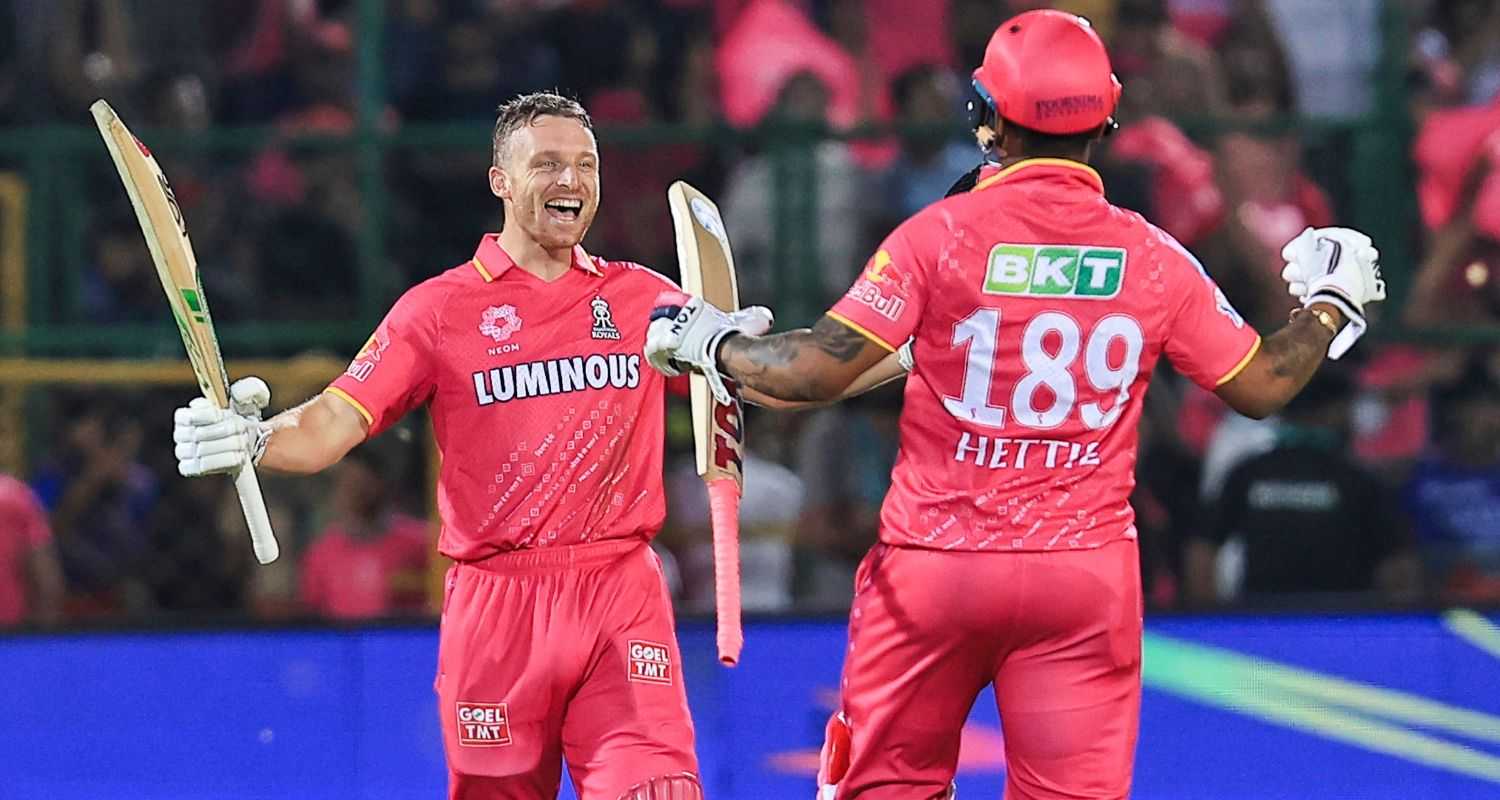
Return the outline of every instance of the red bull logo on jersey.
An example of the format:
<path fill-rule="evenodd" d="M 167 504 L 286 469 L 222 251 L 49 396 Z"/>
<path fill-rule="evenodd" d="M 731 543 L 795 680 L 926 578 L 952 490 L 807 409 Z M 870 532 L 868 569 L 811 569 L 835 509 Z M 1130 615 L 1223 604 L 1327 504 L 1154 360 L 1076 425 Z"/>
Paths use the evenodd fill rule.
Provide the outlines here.
<path fill-rule="evenodd" d="M 353 379 L 360 382 L 364 382 L 374 370 L 381 359 L 382 355 L 390 345 L 390 339 L 388 334 L 382 326 L 369 338 L 346 370 L 346 374 Z"/>
<path fill-rule="evenodd" d="M 633 681 L 668 685 L 672 684 L 672 676 L 670 651 L 664 644 L 640 640 L 629 640 L 628 645 L 628 679 Z"/>
<path fill-rule="evenodd" d="M 893 321 L 898 321 L 906 305 L 906 301 L 901 297 L 885 294 L 873 283 L 871 278 L 862 278 L 854 284 L 847 293 L 847 297 L 870 308 L 881 316 Z"/>
<path fill-rule="evenodd" d="M 508 711 L 506 703 L 472 703 L 460 701 L 456 703 L 457 728 L 460 745 L 472 747 L 496 747 L 509 745 L 513 742 L 508 722 Z"/>
<path fill-rule="evenodd" d="M 1119 294 L 1126 265 L 1126 251 L 1121 248 L 1084 245 L 1012 244 L 1002 243 L 995 245 L 990 252 L 983 291 L 988 294 L 1110 300 Z"/>
<path fill-rule="evenodd" d="M 578 356 L 509 365 L 473 372 L 472 379 L 478 405 L 483 406 L 515 400 L 590 390 L 638 388 L 640 381 L 640 354 L 595 354 L 586 357 Z"/>

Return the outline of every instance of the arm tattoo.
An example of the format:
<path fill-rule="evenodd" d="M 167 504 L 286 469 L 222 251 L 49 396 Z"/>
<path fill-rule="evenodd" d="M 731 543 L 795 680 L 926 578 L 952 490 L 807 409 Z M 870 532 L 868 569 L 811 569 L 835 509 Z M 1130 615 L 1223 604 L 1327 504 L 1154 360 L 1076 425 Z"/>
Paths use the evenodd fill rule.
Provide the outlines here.
<path fill-rule="evenodd" d="M 804 352 L 812 348 L 842 363 L 848 363 L 857 357 L 869 341 L 864 336 L 831 318 L 821 317 L 812 329 L 802 329 L 761 337 L 733 336 L 720 347 L 719 359 L 724 371 L 743 384 L 773 397 L 793 401 L 813 401 L 829 399 L 817 381 L 818 371 L 796 363 Z"/>
<path fill-rule="evenodd" d="M 1333 335 L 1310 314 L 1300 313 L 1287 325 L 1266 338 L 1263 343 L 1263 350 L 1270 359 L 1273 375 L 1294 381 L 1299 388 L 1309 380 L 1324 358 Z"/>
<path fill-rule="evenodd" d="M 863 349 L 868 340 L 863 335 L 827 316 L 819 318 L 810 332 L 810 338 L 823 351 L 841 362 L 849 362 Z"/>

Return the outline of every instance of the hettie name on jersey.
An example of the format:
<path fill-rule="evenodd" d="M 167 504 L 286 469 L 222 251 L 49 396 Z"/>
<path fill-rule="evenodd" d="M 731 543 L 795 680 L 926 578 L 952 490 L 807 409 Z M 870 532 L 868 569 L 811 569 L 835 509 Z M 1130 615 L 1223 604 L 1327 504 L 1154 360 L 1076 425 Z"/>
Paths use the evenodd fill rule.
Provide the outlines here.
<path fill-rule="evenodd" d="M 594 354 L 508 365 L 474 372 L 472 376 L 478 404 L 482 406 L 500 402 L 589 390 L 613 389 L 635 389 L 640 383 L 640 354 Z"/>
<path fill-rule="evenodd" d="M 1033 468 L 1070 469 L 1076 466 L 1096 466 L 1100 464 L 1099 441 L 1079 442 L 1045 439 L 992 437 L 963 432 L 957 444 L 953 460 L 991 469 L 1025 469 L 1029 465 Z"/>

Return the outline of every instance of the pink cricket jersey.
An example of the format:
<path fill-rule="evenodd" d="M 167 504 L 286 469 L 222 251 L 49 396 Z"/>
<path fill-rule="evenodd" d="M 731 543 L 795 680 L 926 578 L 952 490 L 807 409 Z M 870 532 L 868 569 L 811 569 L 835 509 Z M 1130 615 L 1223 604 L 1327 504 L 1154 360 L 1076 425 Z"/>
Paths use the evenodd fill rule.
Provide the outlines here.
<path fill-rule="evenodd" d="M 46 512 L 39 498 L 27 484 L 11 476 L 0 474 L 0 625 L 16 624 L 25 620 L 29 612 L 28 592 L 30 559 L 35 550 L 51 542 L 52 535 Z"/>
<path fill-rule="evenodd" d="M 428 531 L 426 521 L 395 513 L 386 520 L 386 527 L 373 539 L 358 539 L 337 522 L 326 527 L 307 549 L 302 559 L 299 580 L 301 601 L 308 610 L 319 615 L 340 619 L 358 619 L 421 611 L 425 609 L 428 554 Z"/>
<path fill-rule="evenodd" d="M 573 268 L 550 284 L 517 267 L 492 234 L 484 236 L 472 260 L 415 286 L 400 298 L 347 370 L 326 390 L 348 401 L 368 420 L 373 437 L 418 405 L 428 404 L 442 461 L 437 496 L 441 527 L 439 551 L 456 560 L 476 560 L 504 551 L 654 535 L 666 515 L 662 479 L 665 379 L 642 361 L 643 342 L 654 299 L 663 290 L 677 288 L 670 280 L 637 264 L 600 260 L 575 247 Z"/>
<path fill-rule="evenodd" d="M 1058 159 L 1031 159 L 991 174 L 968 193 L 944 199 L 911 217 L 887 238 L 849 292 L 828 313 L 890 350 L 912 338 L 915 367 L 906 384 L 899 453 L 882 513 L 881 540 L 894 545 L 959 550 L 1039 550 L 1094 547 L 1136 535 L 1128 499 L 1134 484 L 1138 422 L 1149 377 L 1163 351 L 1176 368 L 1208 390 L 1229 380 L 1249 362 L 1260 341 L 1195 259 L 1174 239 L 1136 214 L 1107 203 L 1099 175 L 1084 164 Z"/>

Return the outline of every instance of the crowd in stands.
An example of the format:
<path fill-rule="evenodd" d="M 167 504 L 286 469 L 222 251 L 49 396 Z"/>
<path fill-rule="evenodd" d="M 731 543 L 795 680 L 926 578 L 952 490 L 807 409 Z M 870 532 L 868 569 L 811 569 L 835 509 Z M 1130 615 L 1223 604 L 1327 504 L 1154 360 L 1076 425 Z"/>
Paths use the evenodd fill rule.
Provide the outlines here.
<path fill-rule="evenodd" d="M 395 148 L 384 153 L 386 267 L 372 288 L 357 266 L 369 211 L 356 148 L 302 146 L 298 136 L 350 136 L 360 117 L 360 6 L 355 0 L 264 0 L 184 3 L 167 0 L 0 0 L 0 133 L 41 125 L 87 125 L 87 104 L 104 95 L 138 128 L 193 133 L 220 126 L 260 126 L 268 138 L 248 153 L 181 152 L 162 156 L 192 227 L 218 317 L 271 322 L 343 319 L 360 297 L 390 302 L 403 288 L 467 258 L 481 232 L 498 229 L 501 210 L 482 177 L 491 157 L 483 131 L 499 102 L 518 92 L 557 87 L 587 105 L 601 131 L 603 203 L 587 249 L 676 273 L 665 185 L 681 177 L 721 199 L 747 302 L 775 302 L 793 289 L 818 309 L 848 286 L 877 241 L 898 222 L 936 199 L 982 158 L 961 123 L 971 70 L 996 24 L 1016 11 L 1051 5 L 1089 16 L 1109 44 L 1124 90 L 1118 129 L 1096 153 L 1111 200 L 1144 213 L 1195 251 L 1238 309 L 1263 332 L 1281 325 L 1293 305 L 1280 278 L 1280 246 L 1305 227 L 1346 222 L 1356 201 L 1350 140 L 1284 122 L 1408 124 L 1414 243 L 1405 301 L 1379 310 L 1378 330 L 1500 326 L 1500 4 L 1480 0 L 512 0 L 386 0 L 376 117 L 383 132 L 434 123 L 477 123 L 470 146 Z M 1470 340 L 1370 337 L 1276 418 L 1251 422 L 1164 367 L 1147 400 L 1134 501 L 1148 600 L 1158 610 L 1317 603 L 1500 603 L 1500 349 Z M 420 417 L 364 446 L 323 477 L 266 482 L 288 553 L 275 567 L 255 567 L 228 481 L 178 479 L 165 443 L 180 391 L 102 391 L 51 391 L 24 474 L 0 478 L 0 625 L 196 613 L 349 619 L 432 613 L 425 432 Z M 847 607 L 855 563 L 872 542 L 895 451 L 902 392 L 896 387 L 816 412 L 751 416 L 743 510 L 745 605 L 751 612 L 830 611 Z M 85 234 L 83 273 L 58 282 L 72 293 L 67 318 L 103 323 L 168 322 L 130 209 L 102 191 Z M 684 612 L 713 609 L 707 502 L 694 472 L 684 407 L 669 406 L 668 523 L 658 542 Z M 711 134 L 641 142 L 610 131 L 675 124 Z M 1390 62 L 1401 76 L 1396 108 L 1378 87 Z M 796 132 L 819 128 L 878 132 L 798 141 Z M 104 161 L 80 169 L 113 191 Z M 1385 54 L 1387 41 L 1407 41 L 1410 52 Z M 0 150 L 0 172 L 21 166 Z"/>

